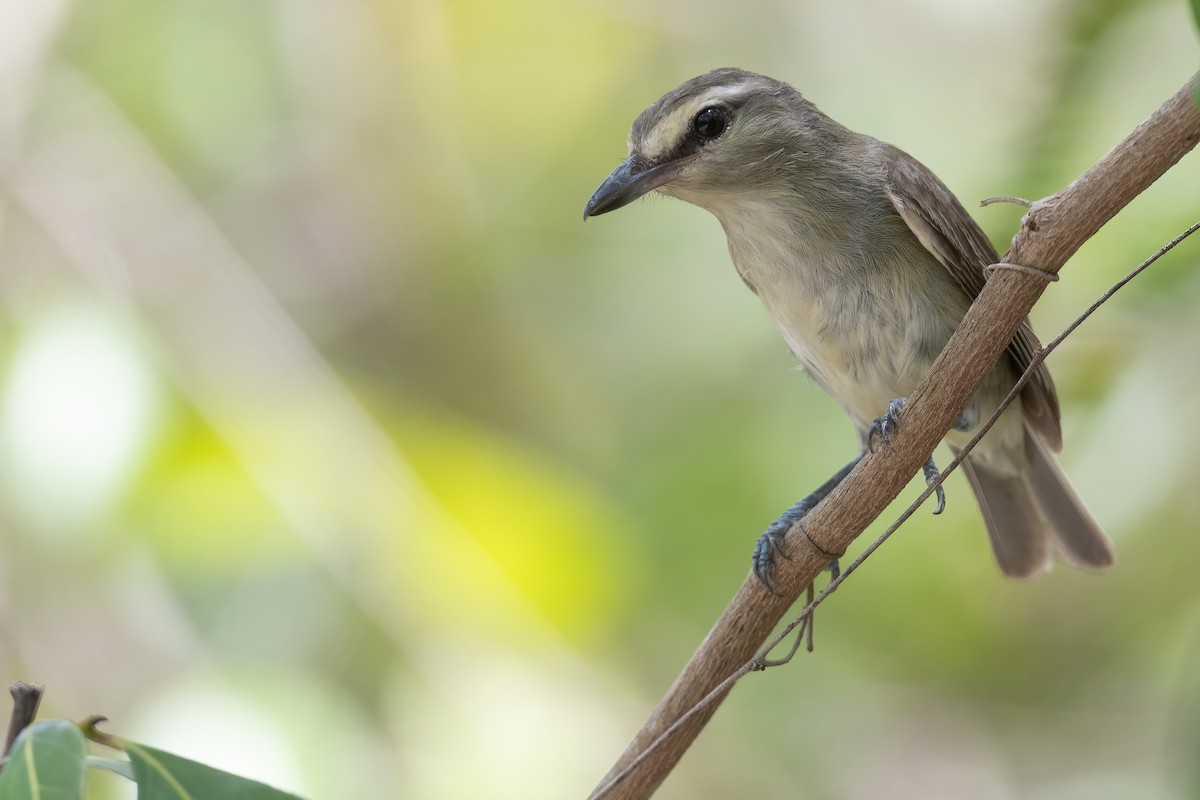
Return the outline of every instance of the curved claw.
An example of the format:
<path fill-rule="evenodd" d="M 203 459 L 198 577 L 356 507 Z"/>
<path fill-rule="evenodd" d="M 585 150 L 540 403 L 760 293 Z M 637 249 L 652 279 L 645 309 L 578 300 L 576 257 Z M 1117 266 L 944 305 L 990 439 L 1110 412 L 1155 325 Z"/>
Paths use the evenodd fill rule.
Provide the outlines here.
<path fill-rule="evenodd" d="M 786 533 L 792 523 L 786 511 L 781 517 L 774 522 L 758 537 L 752 557 L 752 568 L 755 575 L 770 592 L 777 593 L 771 579 L 776 555 L 788 559 L 788 555 L 782 551 L 781 544 Z"/>
<path fill-rule="evenodd" d="M 901 397 L 889 402 L 885 414 L 874 420 L 869 427 L 867 433 L 867 445 L 871 452 L 875 452 L 875 441 L 878 436 L 890 448 L 892 434 L 899 429 L 898 416 L 907 402 L 907 398 Z"/>
<path fill-rule="evenodd" d="M 922 468 L 927 484 L 931 485 L 940 480 L 941 476 L 939 471 L 931 455 L 924 464 Z M 941 514 L 945 509 L 946 504 L 945 493 L 942 485 L 938 484 L 935 489 L 935 493 L 937 505 L 933 513 L 935 516 Z"/>

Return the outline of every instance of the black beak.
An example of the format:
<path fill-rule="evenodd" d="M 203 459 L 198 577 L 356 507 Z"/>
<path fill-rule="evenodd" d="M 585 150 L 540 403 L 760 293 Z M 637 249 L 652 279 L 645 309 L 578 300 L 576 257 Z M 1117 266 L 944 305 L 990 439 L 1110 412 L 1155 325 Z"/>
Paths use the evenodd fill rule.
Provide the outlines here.
<path fill-rule="evenodd" d="M 594 193 L 585 207 L 584 219 L 606 213 L 622 207 L 676 178 L 679 174 L 682 163 L 677 160 L 655 165 L 646 164 L 640 155 L 634 154 L 613 171 Z"/>

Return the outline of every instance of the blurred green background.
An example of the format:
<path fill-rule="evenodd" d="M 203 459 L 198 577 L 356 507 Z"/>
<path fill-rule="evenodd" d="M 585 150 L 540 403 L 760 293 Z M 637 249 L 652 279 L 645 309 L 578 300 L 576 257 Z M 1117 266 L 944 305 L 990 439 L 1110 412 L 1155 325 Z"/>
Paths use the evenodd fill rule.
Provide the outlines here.
<path fill-rule="evenodd" d="M 345 2 L 213 0 L 43 0 L 0 5 L 0 680 L 44 682 L 43 717 L 108 714 L 112 731 L 317 798 L 582 798 L 619 754 L 745 575 L 753 539 L 774 516 L 852 456 L 855 436 L 836 406 L 798 372 L 768 318 L 731 269 L 718 223 L 698 209 L 661 199 L 582 225 L 583 202 L 621 158 L 631 119 L 666 89 L 714 66 L 737 65 L 791 81 L 838 120 L 904 147 L 941 174 L 1002 248 L 1022 211 L 974 202 L 993 195 L 1045 196 L 1071 180 L 1175 91 L 1200 62 L 1185 0 L 602 2 L 571 0 Z M 1023 585 L 999 577 L 966 486 L 952 477 L 946 515 L 921 513 L 822 609 L 816 654 L 743 682 L 659 794 L 663 797 L 1179 798 L 1200 796 L 1200 424 L 1200 236 L 1122 292 L 1050 359 L 1065 406 L 1065 469 L 1118 546 L 1119 566 L 1103 578 L 1062 569 Z M 1083 248 L 1033 312 L 1035 327 L 1049 339 L 1102 290 L 1198 217 L 1200 163 L 1191 155 Z M 119 778 L 96 777 L 98 797 L 132 797 Z"/>

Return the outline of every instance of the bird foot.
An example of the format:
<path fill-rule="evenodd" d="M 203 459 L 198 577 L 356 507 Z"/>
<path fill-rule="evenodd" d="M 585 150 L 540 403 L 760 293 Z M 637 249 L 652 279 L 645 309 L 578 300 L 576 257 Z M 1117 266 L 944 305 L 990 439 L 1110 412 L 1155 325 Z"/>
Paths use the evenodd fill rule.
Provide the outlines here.
<path fill-rule="evenodd" d="M 927 485 L 932 485 L 938 482 L 942 478 L 931 454 L 922 467 L 922 469 Z M 935 489 L 935 494 L 937 501 L 937 505 L 933 513 L 935 515 L 941 514 L 945 509 L 946 502 L 945 497 L 945 493 L 942 485 L 938 484 Z"/>
<path fill-rule="evenodd" d="M 873 421 L 867 432 L 867 443 L 870 450 L 874 453 L 876 437 L 880 438 L 886 446 L 891 446 L 891 436 L 899 428 L 898 416 L 907 403 L 907 398 L 899 397 L 889 402 L 886 413 Z M 923 472 L 927 485 L 934 485 L 940 478 L 940 473 L 931 454 L 922 467 Z M 934 514 L 941 514 L 945 508 L 945 495 L 943 487 L 939 484 L 935 490 L 937 504 Z M 957 418 L 954 427 L 958 430 L 967 430 L 971 427 L 965 413 Z"/>
<path fill-rule="evenodd" d="M 758 537 L 752 558 L 753 572 L 769 591 L 776 593 L 771 577 L 776 557 L 789 558 L 781 546 L 784 537 L 791 526 L 801 520 L 815 503 L 806 504 L 807 498 L 788 509 Z M 836 580 L 840 573 L 839 562 L 836 557 L 829 560 L 825 568 L 830 574 L 830 580 Z"/>
<path fill-rule="evenodd" d="M 776 593 L 771 579 L 774 562 L 777 555 L 787 558 L 781 547 L 784 537 L 791 526 L 799 521 L 837 486 L 850 472 L 862 457 L 861 453 L 839 470 L 818 488 L 787 510 L 758 537 L 752 558 L 752 568 L 754 573 L 769 591 Z M 835 578 L 838 574 L 836 559 L 831 559 L 829 567 Z"/>
<path fill-rule="evenodd" d="M 774 521 L 767 528 L 757 539 L 752 558 L 752 568 L 754 573 L 768 590 L 775 593 L 771 577 L 776 557 L 788 558 L 781 548 L 783 539 L 792 525 L 799 522 L 811 509 L 812 505 L 807 497 L 789 508 Z"/>
<path fill-rule="evenodd" d="M 899 429 L 898 416 L 903 409 L 907 401 L 906 397 L 899 397 L 889 402 L 885 414 L 874 420 L 867 431 L 867 443 L 868 449 L 874 452 L 876 439 L 881 439 L 886 446 L 891 447 L 891 438 L 893 433 Z"/>
<path fill-rule="evenodd" d="M 757 539 L 752 558 L 752 568 L 755 575 L 766 588 L 773 593 L 777 593 L 771 579 L 776 557 L 789 558 L 782 548 L 783 539 L 791 526 L 801 521 L 816 503 L 809 498 L 805 498 L 781 514 Z M 831 558 L 825 569 L 830 572 L 830 580 L 836 579 L 840 573 L 838 558 Z"/>

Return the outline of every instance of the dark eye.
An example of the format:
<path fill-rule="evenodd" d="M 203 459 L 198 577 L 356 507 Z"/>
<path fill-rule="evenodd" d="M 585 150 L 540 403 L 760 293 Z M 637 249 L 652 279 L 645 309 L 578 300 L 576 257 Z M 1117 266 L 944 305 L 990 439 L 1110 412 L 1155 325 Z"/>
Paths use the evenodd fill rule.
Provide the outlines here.
<path fill-rule="evenodd" d="M 701 140 L 708 141 L 718 138 L 726 129 L 729 121 L 729 117 L 726 111 L 720 108 L 708 107 L 700 111 L 694 119 L 692 127 L 694 131 Z"/>

